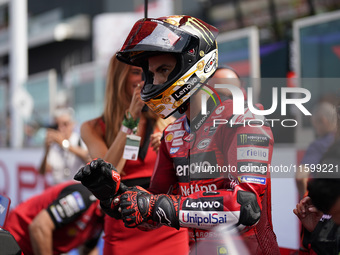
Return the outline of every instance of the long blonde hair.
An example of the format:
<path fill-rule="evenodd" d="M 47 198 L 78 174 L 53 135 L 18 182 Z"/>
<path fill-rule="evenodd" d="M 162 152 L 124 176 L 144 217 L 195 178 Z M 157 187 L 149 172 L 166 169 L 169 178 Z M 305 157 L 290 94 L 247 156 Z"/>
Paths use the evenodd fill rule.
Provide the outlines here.
<path fill-rule="evenodd" d="M 104 106 L 103 118 L 106 125 L 105 134 L 105 141 L 108 147 L 111 145 L 119 131 L 124 117 L 125 111 L 129 106 L 131 99 L 128 95 L 126 89 L 126 83 L 130 68 L 130 66 L 117 60 L 115 55 L 111 58 L 108 70 L 107 75 Z"/>
<path fill-rule="evenodd" d="M 107 74 L 103 118 L 106 126 L 105 133 L 105 142 L 108 147 L 110 147 L 118 133 L 122 124 L 122 123 L 126 109 L 130 106 L 131 98 L 127 92 L 126 83 L 129 73 L 131 66 L 128 65 L 118 60 L 115 55 L 111 58 Z M 169 119 L 167 122 L 157 117 L 157 115 L 150 110 L 142 113 L 148 119 L 153 120 L 160 131 L 164 129 L 166 125 L 170 123 L 174 119 Z"/>

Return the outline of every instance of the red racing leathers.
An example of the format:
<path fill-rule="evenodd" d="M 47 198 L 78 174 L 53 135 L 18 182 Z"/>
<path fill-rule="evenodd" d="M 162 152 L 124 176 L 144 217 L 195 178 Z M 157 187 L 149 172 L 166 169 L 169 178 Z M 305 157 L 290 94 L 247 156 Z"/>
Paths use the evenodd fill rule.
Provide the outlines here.
<path fill-rule="evenodd" d="M 186 116 L 182 117 L 165 129 L 149 190 L 155 194 L 166 193 L 181 195 L 179 210 L 179 216 L 180 226 L 189 228 L 190 239 L 196 242 L 202 240 L 212 243 L 216 241 L 213 233 L 208 230 L 223 223 L 229 227 L 239 225 L 237 229 L 243 228 L 242 237 L 252 254 L 280 254 L 271 222 L 270 174 L 269 167 L 271 160 L 274 142 L 270 127 L 261 116 L 254 116 L 247 108 L 244 115 L 232 115 L 232 100 L 227 100 L 204 115 L 199 115 L 189 124 Z M 211 251 L 199 251 L 203 254 Z"/>
<path fill-rule="evenodd" d="M 32 255 L 34 254 L 30 238 L 29 226 L 35 218 L 42 210 L 46 209 L 52 220 L 55 226 L 52 237 L 53 249 L 53 254 L 58 254 L 65 253 L 86 243 L 89 248 L 94 248 L 100 236 L 103 229 L 104 217 L 99 205 L 99 201 L 95 199 L 91 192 L 85 188 L 82 184 L 71 181 L 69 181 L 54 186 L 22 203 L 10 212 L 8 219 L 4 228 L 10 232 L 16 240 L 21 249 L 25 255 Z"/>

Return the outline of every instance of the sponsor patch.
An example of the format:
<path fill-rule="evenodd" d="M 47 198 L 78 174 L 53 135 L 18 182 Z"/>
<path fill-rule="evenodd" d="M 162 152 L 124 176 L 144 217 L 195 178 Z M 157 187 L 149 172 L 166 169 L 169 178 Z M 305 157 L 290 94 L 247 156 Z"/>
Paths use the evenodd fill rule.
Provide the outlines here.
<path fill-rule="evenodd" d="M 228 251 L 227 247 L 225 246 L 218 246 L 217 249 L 217 255 L 225 255 L 229 254 Z"/>
<path fill-rule="evenodd" d="M 74 213 L 72 209 L 68 203 L 66 199 L 67 198 L 63 198 L 59 200 L 59 203 L 62 207 L 67 217 L 71 217 Z"/>
<path fill-rule="evenodd" d="M 76 191 L 72 193 L 77 203 L 80 210 L 81 210 L 85 209 L 85 204 L 83 198 L 79 192 L 77 191 Z"/>
<path fill-rule="evenodd" d="M 269 155 L 269 150 L 264 148 L 252 147 L 238 147 L 237 150 L 237 160 L 253 160 L 268 161 Z"/>
<path fill-rule="evenodd" d="M 238 174 L 255 174 L 266 175 L 267 173 L 268 168 L 268 164 L 264 163 L 256 162 L 238 162 L 237 164 Z"/>
<path fill-rule="evenodd" d="M 211 136 L 215 133 L 218 127 L 216 126 L 217 127 L 211 126 L 205 126 L 204 129 L 205 132 L 208 132 L 208 135 Z"/>
<path fill-rule="evenodd" d="M 214 151 L 205 152 L 191 155 L 189 158 L 183 157 L 178 157 L 174 158 L 174 162 L 175 166 L 176 174 L 179 180 L 185 182 L 190 178 L 191 180 L 200 179 L 205 179 L 216 178 L 220 176 L 220 172 L 216 171 L 217 161 L 216 156 Z"/>
<path fill-rule="evenodd" d="M 185 133 L 185 131 L 183 130 L 179 130 L 181 131 L 175 131 L 174 134 L 174 138 L 183 137 Z"/>
<path fill-rule="evenodd" d="M 216 115 L 219 115 L 220 114 L 224 111 L 225 107 L 226 106 L 222 106 L 218 107 L 215 111 Z"/>
<path fill-rule="evenodd" d="M 216 52 L 214 52 L 211 57 L 207 62 L 204 69 L 204 72 L 207 73 L 211 72 L 216 66 L 217 62 Z"/>
<path fill-rule="evenodd" d="M 59 203 L 63 209 L 66 215 L 66 217 L 70 217 L 74 215 L 76 213 L 80 211 L 80 209 L 74 196 L 72 195 L 74 194 L 70 194 L 65 197 L 60 199 L 59 202 Z"/>
<path fill-rule="evenodd" d="M 167 142 L 171 142 L 172 141 L 174 137 L 173 133 L 170 133 L 166 135 L 165 140 Z"/>
<path fill-rule="evenodd" d="M 230 225 L 230 226 L 238 223 L 239 215 L 239 211 L 228 212 L 212 211 L 207 212 L 205 211 L 189 211 L 181 210 L 180 213 L 180 221 L 181 225 L 186 227 L 203 228 L 210 226 L 214 226 L 220 224 L 226 224 Z"/>
<path fill-rule="evenodd" d="M 237 145 L 249 145 L 262 146 L 267 147 L 269 144 L 269 140 L 271 139 L 267 136 L 262 134 L 238 134 L 237 137 Z"/>
<path fill-rule="evenodd" d="M 197 65 L 197 69 L 200 71 L 202 71 L 205 63 L 203 59 L 202 61 L 200 61 Z M 190 54 L 190 51 L 189 52 Z"/>
<path fill-rule="evenodd" d="M 185 199 L 182 206 L 182 210 L 204 211 L 223 211 L 223 197 L 203 197 L 201 198 L 195 199 L 189 198 Z"/>
<path fill-rule="evenodd" d="M 217 115 L 210 117 L 213 119 L 217 119 L 223 116 L 221 115 Z"/>
<path fill-rule="evenodd" d="M 60 222 L 58 223 L 62 222 L 62 220 L 57 210 L 53 204 L 51 207 L 50 205 L 50 209 L 53 215 L 57 222 Z"/>
<path fill-rule="evenodd" d="M 177 101 L 179 100 L 189 93 L 196 85 L 200 80 L 198 76 L 194 73 L 188 80 L 187 82 L 174 92 L 171 96 Z"/>
<path fill-rule="evenodd" d="M 180 137 L 179 139 L 174 139 L 172 143 L 172 146 L 178 146 L 183 145 L 183 141 Z"/>
<path fill-rule="evenodd" d="M 180 148 L 181 147 L 177 147 L 173 148 L 170 148 L 170 152 L 168 153 L 172 154 L 175 154 Z"/>
<path fill-rule="evenodd" d="M 192 123 L 196 131 L 197 130 L 198 130 L 207 119 L 210 115 L 211 112 L 208 110 L 206 114 L 202 116 L 203 115 L 200 115 L 202 118 L 198 120 L 194 119 L 196 120 L 192 122 L 194 123 Z"/>
<path fill-rule="evenodd" d="M 181 122 L 179 123 L 173 124 L 168 126 L 166 129 L 166 131 L 172 131 L 177 130 L 181 128 L 182 123 Z"/>
<path fill-rule="evenodd" d="M 72 209 L 74 213 L 76 213 L 80 211 L 80 208 L 77 201 L 75 196 L 74 195 L 74 191 L 72 194 L 68 195 L 65 197 L 68 203 Z"/>
<path fill-rule="evenodd" d="M 59 214 L 62 218 L 65 218 L 65 214 L 61 206 L 59 205 L 60 204 L 56 205 L 56 208 Z"/>
<path fill-rule="evenodd" d="M 239 176 L 238 178 L 241 183 L 249 183 L 260 184 L 265 185 L 266 183 L 266 178 L 264 177 L 247 176 Z"/>
<path fill-rule="evenodd" d="M 211 140 L 212 139 L 208 138 L 202 140 L 198 143 L 197 148 L 201 150 L 206 148 L 210 144 Z"/>
<path fill-rule="evenodd" d="M 211 136 L 215 133 L 218 127 L 211 126 L 210 128 L 209 126 L 209 133 L 207 133 Z"/>
<path fill-rule="evenodd" d="M 189 135 L 183 138 L 183 140 L 186 140 L 184 141 L 189 142 L 193 140 L 195 136 L 193 133 L 190 133 Z"/>
<path fill-rule="evenodd" d="M 208 192 L 212 192 L 217 190 L 217 186 L 214 184 L 201 185 L 195 184 L 189 184 L 187 185 L 181 185 L 180 188 L 181 194 L 184 196 L 188 196 L 193 193 L 201 191 Z"/>

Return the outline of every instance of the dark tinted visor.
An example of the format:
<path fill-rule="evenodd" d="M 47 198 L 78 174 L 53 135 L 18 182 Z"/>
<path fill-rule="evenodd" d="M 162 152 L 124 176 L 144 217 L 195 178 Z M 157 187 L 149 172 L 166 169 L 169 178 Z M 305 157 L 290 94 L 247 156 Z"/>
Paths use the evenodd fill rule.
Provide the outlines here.
<path fill-rule="evenodd" d="M 120 52 L 153 51 L 157 51 L 166 52 L 170 51 L 174 53 L 182 51 L 190 40 L 191 35 L 180 29 L 172 25 L 163 22 L 150 19 L 143 19 L 136 22 L 130 33 L 127 38 Z M 133 57 L 133 53 L 130 53 L 130 57 L 134 58 Z"/>

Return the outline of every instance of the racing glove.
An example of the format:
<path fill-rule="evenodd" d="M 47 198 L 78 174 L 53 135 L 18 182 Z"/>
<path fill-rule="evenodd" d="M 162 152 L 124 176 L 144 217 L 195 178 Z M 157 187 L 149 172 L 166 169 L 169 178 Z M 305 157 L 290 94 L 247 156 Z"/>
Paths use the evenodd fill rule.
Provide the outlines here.
<path fill-rule="evenodd" d="M 122 219 L 122 216 L 120 210 L 119 212 L 120 202 L 120 195 L 126 191 L 127 191 L 128 187 L 122 183 L 120 183 L 120 186 L 118 191 L 115 196 L 106 200 L 104 200 L 100 201 L 100 205 L 103 211 L 108 215 L 116 219 Z"/>
<path fill-rule="evenodd" d="M 74 177 L 75 180 L 79 181 L 92 192 L 95 197 L 99 200 L 109 202 L 106 200 L 112 200 L 119 190 L 121 178 L 116 169 L 113 165 L 101 159 L 94 159 L 93 161 L 88 163 L 83 167 L 80 168 Z"/>
<path fill-rule="evenodd" d="M 179 229 L 179 202 L 181 196 L 175 195 L 167 195 L 163 194 L 159 195 L 154 195 L 139 186 L 134 187 L 130 188 L 120 196 L 120 203 L 122 218 L 126 227 L 130 228 L 134 228 L 143 223 L 152 223 L 150 224 L 158 223 L 162 225 L 165 225 Z"/>

